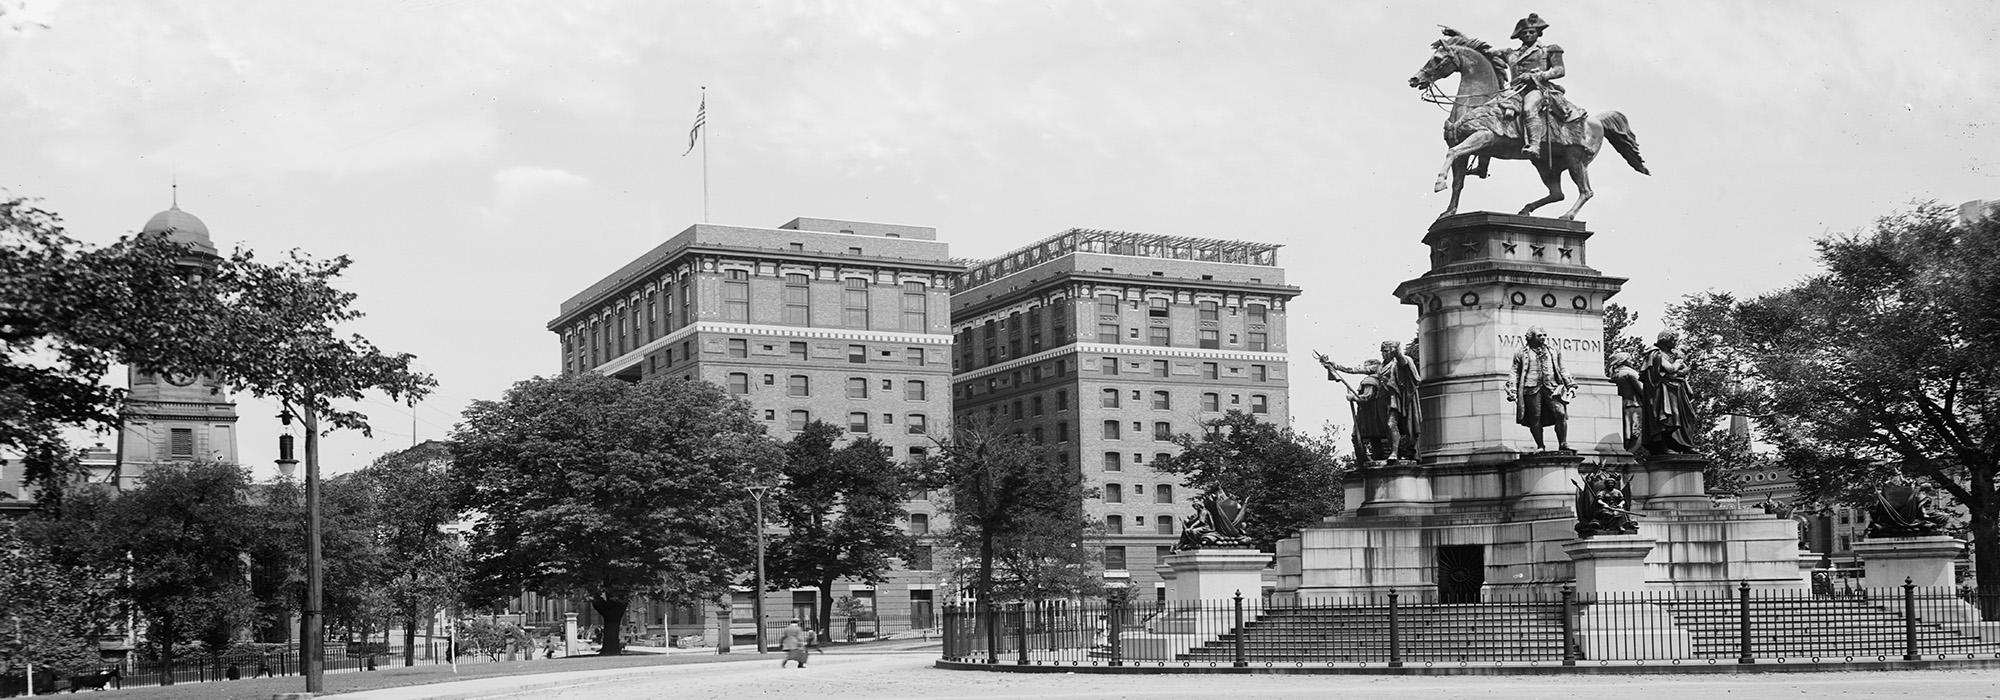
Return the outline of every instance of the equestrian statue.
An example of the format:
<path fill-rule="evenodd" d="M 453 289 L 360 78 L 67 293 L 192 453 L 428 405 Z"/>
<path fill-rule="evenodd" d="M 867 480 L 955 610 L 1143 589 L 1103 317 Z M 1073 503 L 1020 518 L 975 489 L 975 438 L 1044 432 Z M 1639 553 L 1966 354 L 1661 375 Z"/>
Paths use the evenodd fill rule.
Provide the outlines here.
<path fill-rule="evenodd" d="M 1535 166 L 1549 194 L 1524 206 L 1518 214 L 1527 216 L 1541 206 L 1566 199 L 1559 176 L 1566 171 L 1578 189 L 1578 200 L 1560 219 L 1571 220 L 1593 195 L 1587 169 L 1606 141 L 1639 173 L 1650 174 L 1640 156 L 1636 136 L 1623 114 L 1612 110 L 1593 115 L 1568 100 L 1562 87 L 1553 81 L 1566 75 L 1562 48 L 1539 40 L 1549 25 L 1533 13 L 1518 22 L 1510 38 L 1521 41 L 1520 47 L 1504 50 L 1445 26 L 1444 38 L 1433 43 L 1433 55 L 1409 81 L 1409 86 L 1426 91 L 1426 99 L 1441 104 L 1450 103 L 1450 114 L 1443 128 L 1448 149 L 1445 163 L 1435 182 L 1434 192 L 1451 187 L 1451 200 L 1439 218 L 1456 214 L 1466 173 L 1485 177 L 1490 158 L 1528 160 Z M 1457 95 L 1448 97 L 1435 87 L 1435 82 L 1454 73 L 1459 74 Z"/>

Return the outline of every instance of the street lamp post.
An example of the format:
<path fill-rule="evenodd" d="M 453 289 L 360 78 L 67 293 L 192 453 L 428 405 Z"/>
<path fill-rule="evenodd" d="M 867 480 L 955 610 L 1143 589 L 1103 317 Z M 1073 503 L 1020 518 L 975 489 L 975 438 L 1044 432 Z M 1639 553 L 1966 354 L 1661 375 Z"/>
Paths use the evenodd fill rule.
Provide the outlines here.
<path fill-rule="evenodd" d="M 300 403 L 299 409 L 304 431 L 306 524 L 307 594 L 302 613 L 301 668 L 306 681 L 306 692 L 316 694 L 323 692 L 323 621 L 321 613 L 323 594 L 323 560 L 320 511 L 318 443 L 317 417 L 312 404 L 313 398 L 309 392 Z"/>
<path fill-rule="evenodd" d="M 761 654 L 768 654 L 768 649 L 765 640 L 765 626 L 763 597 L 765 584 L 765 525 L 763 505 L 765 496 L 771 487 L 767 485 L 757 484 L 744 487 L 752 495 L 755 505 L 755 530 L 756 564 L 752 602 L 755 621 L 755 634 L 757 651 Z"/>

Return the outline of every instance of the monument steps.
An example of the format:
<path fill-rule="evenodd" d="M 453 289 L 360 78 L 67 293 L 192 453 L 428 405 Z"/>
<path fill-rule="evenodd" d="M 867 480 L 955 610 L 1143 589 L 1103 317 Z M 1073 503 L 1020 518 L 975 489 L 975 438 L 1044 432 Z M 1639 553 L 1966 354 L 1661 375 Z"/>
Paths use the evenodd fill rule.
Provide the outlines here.
<path fill-rule="evenodd" d="M 1493 661 L 1562 658 L 1562 609 L 1552 603 L 1492 603 L 1488 604 L 1430 604 L 1397 606 L 1398 651 L 1407 658 L 1458 661 Z M 1374 662 L 1387 660 L 1390 647 L 1389 609 L 1386 605 L 1268 609 L 1245 623 L 1242 643 L 1246 657 L 1261 662 Z M 1237 634 L 1227 632 L 1177 657 L 1179 661 L 1233 660 Z"/>
<path fill-rule="evenodd" d="M 1802 598 L 1777 600 L 1752 600 L 1749 607 L 1752 654 L 1758 656 L 1852 656 L 1881 655 L 1899 657 L 1907 652 L 1905 623 L 1899 613 L 1865 600 Z M 1676 626 L 1690 632 L 1692 653 L 1701 658 L 1740 656 L 1742 612 L 1740 601 L 1713 600 L 1707 601 L 1659 603 L 1674 618 Z M 1915 631 L 1918 653 L 2000 653 L 2000 646 L 1922 620 L 1921 615 Z"/>

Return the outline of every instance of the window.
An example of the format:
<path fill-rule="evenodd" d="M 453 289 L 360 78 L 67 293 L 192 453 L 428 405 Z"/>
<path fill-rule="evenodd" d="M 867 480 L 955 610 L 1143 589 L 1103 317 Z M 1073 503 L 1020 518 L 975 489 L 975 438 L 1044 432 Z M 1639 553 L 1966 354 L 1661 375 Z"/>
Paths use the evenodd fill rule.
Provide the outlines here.
<path fill-rule="evenodd" d="M 1204 393 L 1201 397 L 1201 410 L 1207 412 L 1219 412 L 1219 394 L 1215 393 Z"/>
<path fill-rule="evenodd" d="M 1056 410 L 1059 412 L 1067 411 L 1069 408 L 1068 395 L 1066 390 L 1058 390 L 1056 393 Z"/>
<path fill-rule="evenodd" d="M 1057 434 L 1057 438 L 1058 442 L 1070 442 L 1070 437 L 1069 424 L 1065 422 L 1056 422 Z"/>
<path fill-rule="evenodd" d="M 868 288 L 869 284 L 867 280 L 860 278 L 846 278 L 842 295 L 843 315 L 843 325 L 848 328 L 863 329 L 869 328 L 868 302 L 869 298 Z"/>
<path fill-rule="evenodd" d="M 730 373 L 728 376 L 728 392 L 735 394 L 747 394 L 749 391 L 749 375 L 746 373 Z"/>
<path fill-rule="evenodd" d="M 675 328 L 676 316 L 674 310 L 673 301 L 675 297 L 674 286 L 671 280 L 662 281 L 660 296 L 663 308 L 663 328 L 668 332 Z"/>
<path fill-rule="evenodd" d="M 1123 570 L 1127 568 L 1125 546 L 1106 546 L 1104 550 L 1104 568 L 1108 570 Z M 1107 525 L 1111 526 L 1113 533 L 1122 533 L 1122 522 L 1113 523 L 1119 520 L 1119 515 L 1107 516 Z"/>
<path fill-rule="evenodd" d="M 771 374 L 764 374 L 762 377 L 762 383 L 766 386 L 775 386 L 775 375 Z"/>
<path fill-rule="evenodd" d="M 1101 295 L 1097 297 L 1098 313 L 1101 315 L 1116 316 L 1120 311 L 1119 307 L 1120 301 L 1118 296 L 1114 295 Z"/>
<path fill-rule="evenodd" d="M 1114 483 L 1105 485 L 1104 496 L 1105 503 L 1123 503 L 1123 498 L 1122 485 Z"/>
<path fill-rule="evenodd" d="M 188 428 L 170 428 L 169 456 L 173 458 L 192 458 L 195 453 L 193 430 Z"/>
<path fill-rule="evenodd" d="M 1120 392 L 1114 388 L 1107 388 L 1102 390 L 1101 407 L 1106 408 L 1116 408 L 1120 406 Z"/>
<path fill-rule="evenodd" d="M 1156 441 L 1169 441 L 1172 437 L 1172 431 L 1170 423 L 1166 422 L 1155 422 L 1153 425 L 1153 439 Z"/>
<path fill-rule="evenodd" d="M 1267 396 L 1259 394 L 1253 394 L 1250 398 L 1250 412 L 1254 414 L 1261 414 L 1268 413 Z"/>
<path fill-rule="evenodd" d="M 1035 416 L 1040 416 L 1044 415 L 1044 401 L 1042 396 L 1038 395 L 1031 398 L 1031 413 Z"/>
<path fill-rule="evenodd" d="M 1268 347 L 1267 334 L 1262 332 L 1249 332 L 1248 339 L 1247 349 L 1251 351 L 1268 351 Z"/>
<path fill-rule="evenodd" d="M 1011 410 L 1010 414 L 1013 420 L 1020 421 L 1024 416 L 1023 405 L 1020 400 L 1014 400 L 1011 404 Z"/>
<path fill-rule="evenodd" d="M 747 358 L 747 353 L 748 344 L 747 339 L 733 338 L 726 341 L 727 356 L 733 358 Z"/>
<path fill-rule="evenodd" d="M 646 340 L 650 341 L 658 337 L 658 306 L 656 298 L 653 294 L 647 297 L 646 310 Z"/>
<path fill-rule="evenodd" d="M 1148 300 L 1148 317 L 1165 319 L 1169 316 L 1168 311 L 1169 301 L 1164 298 L 1155 297 Z"/>
<path fill-rule="evenodd" d="M 1169 484 L 1160 484 L 1156 486 L 1154 493 L 1156 503 L 1166 504 L 1170 504 L 1174 502 L 1173 493 L 1173 486 Z"/>
<path fill-rule="evenodd" d="M 682 282 L 680 286 L 680 316 L 683 324 L 693 322 L 692 303 L 694 285 L 691 280 Z"/>
<path fill-rule="evenodd" d="M 910 570 L 927 571 L 933 569 L 932 547 L 927 545 L 919 545 L 912 548 L 912 557 L 907 561 L 907 565 Z M 927 594 L 931 591 L 921 591 Z M 919 591 L 911 591 L 915 594 Z"/>
<path fill-rule="evenodd" d="M 1105 344 L 1118 344 L 1120 340 L 1119 326 L 1115 323 L 1102 323 L 1098 325 L 1098 342 Z"/>
<path fill-rule="evenodd" d="M 806 361 L 808 358 L 808 345 L 806 342 L 795 341 L 789 342 L 787 354 L 788 358 L 795 361 Z"/>
<path fill-rule="evenodd" d="M 1253 324 L 1264 324 L 1268 322 L 1267 306 L 1259 304 L 1251 304 L 1246 307 L 1247 321 Z"/>
<path fill-rule="evenodd" d="M 925 381 L 919 380 L 907 380 L 905 383 L 905 390 L 906 400 L 915 401 L 922 401 L 926 400 L 927 385 Z"/>
<path fill-rule="evenodd" d="M 1114 452 L 1105 452 L 1103 455 L 1103 467 L 1105 471 L 1122 471 L 1122 453 Z"/>
<path fill-rule="evenodd" d="M 1113 420 L 1107 420 L 1103 422 L 1102 430 L 1104 439 L 1120 439 L 1120 425 L 1119 421 Z"/>
<path fill-rule="evenodd" d="M 1155 553 L 1156 561 L 1164 562 L 1164 559 L 1173 554 L 1171 546 L 1163 545 L 1155 546 Z M 1164 588 L 1157 589 L 1162 600 L 1164 600 L 1166 589 Z"/>
<path fill-rule="evenodd" d="M 1171 372 L 1171 363 L 1167 360 L 1154 360 L 1152 364 L 1153 371 L 1152 374 L 1156 377 L 1169 377 Z"/>
<path fill-rule="evenodd" d="M 863 399 L 868 398 L 868 382 L 866 378 L 858 377 L 852 377 L 847 380 L 846 387 L 846 397 L 852 399 Z"/>
<path fill-rule="evenodd" d="M 789 412 L 788 429 L 795 432 L 804 430 L 806 426 L 810 421 L 810 415 L 809 411 L 803 410 L 793 410 Z"/>
<path fill-rule="evenodd" d="M 616 319 L 617 339 L 616 350 L 616 354 L 623 354 L 629 348 L 627 337 L 627 322 L 621 306 Z"/>
<path fill-rule="evenodd" d="M 1170 393 L 1167 391 L 1157 390 L 1152 392 L 1153 396 L 1152 401 L 1152 408 L 1159 410 L 1167 410 L 1171 408 Z"/>
<path fill-rule="evenodd" d="M 848 414 L 848 428 L 851 433 L 869 433 L 869 414 L 865 412 L 852 412 Z"/>
<path fill-rule="evenodd" d="M 1112 514 L 1106 516 L 1105 520 L 1108 534 L 1118 535 L 1124 533 L 1124 520 L 1122 515 Z M 1115 546 L 1106 546 L 1107 559 L 1109 559 L 1113 550 L 1117 550 L 1119 554 L 1119 568 L 1123 568 L 1123 548 Z"/>
<path fill-rule="evenodd" d="M 1201 374 L 1203 379 L 1214 380 L 1219 378 L 1219 367 L 1218 363 L 1212 362 L 1205 362 L 1201 364 Z"/>
<path fill-rule="evenodd" d="M 783 301 L 783 323 L 790 325 L 805 326 L 810 324 L 810 295 L 809 278 L 802 274 L 789 274 L 784 276 Z"/>
<path fill-rule="evenodd" d="M 1166 535 L 1170 535 L 1174 534 L 1174 525 L 1172 516 L 1163 515 L 1156 517 L 1156 534 Z"/>
<path fill-rule="evenodd" d="M 1219 320 L 1218 306 L 1216 302 L 1210 301 L 1202 301 L 1197 303 L 1198 313 L 1198 319 L 1204 321 L 1215 321 Z"/>
<path fill-rule="evenodd" d="M 1267 381 L 1268 375 L 1267 365 L 1253 364 L 1250 368 L 1249 374 L 1251 379 L 1258 382 L 1263 382 Z"/>
<path fill-rule="evenodd" d="M 906 433 L 920 435 L 927 433 L 926 417 L 922 414 L 909 414 L 906 419 Z"/>
<path fill-rule="evenodd" d="M 929 523 L 929 517 L 927 514 L 917 513 L 909 515 L 910 523 L 909 534 L 919 536 L 929 534 L 930 530 Z"/>
<path fill-rule="evenodd" d="M 792 375 L 788 377 L 787 396 L 800 397 L 810 396 L 810 381 L 808 376 L 802 375 Z"/>
<path fill-rule="evenodd" d="M 928 313 L 927 309 L 928 295 L 926 284 L 922 282 L 908 282 L 903 284 L 902 305 L 902 330 L 913 332 L 922 332 L 928 329 Z"/>
<path fill-rule="evenodd" d="M 1117 358 L 1113 357 L 1104 357 L 1099 364 L 1100 373 L 1107 375 L 1119 375 L 1119 364 Z"/>
<path fill-rule="evenodd" d="M 911 347 L 905 349 L 905 363 L 915 366 L 926 366 L 926 358 L 923 348 L 915 347 Z"/>
<path fill-rule="evenodd" d="M 1034 444 L 1039 445 L 1045 444 L 1044 428 L 1038 426 L 1031 429 L 1031 439 Z"/>
<path fill-rule="evenodd" d="M 867 350 L 865 345 L 848 345 L 848 362 L 855 364 L 865 364 L 867 361 Z"/>
<path fill-rule="evenodd" d="M 1148 340 L 1150 345 L 1155 346 L 1171 346 L 1171 329 L 1166 326 L 1152 326 L 1148 328 Z"/>
<path fill-rule="evenodd" d="M 1157 464 L 1166 460 L 1171 456 L 1167 453 L 1163 452 L 1158 452 L 1153 455 L 1153 460 L 1155 464 Z"/>
<path fill-rule="evenodd" d="M 749 321 L 749 300 L 750 296 L 748 279 L 749 273 L 744 270 L 726 270 L 723 284 L 724 312 L 724 321 Z"/>

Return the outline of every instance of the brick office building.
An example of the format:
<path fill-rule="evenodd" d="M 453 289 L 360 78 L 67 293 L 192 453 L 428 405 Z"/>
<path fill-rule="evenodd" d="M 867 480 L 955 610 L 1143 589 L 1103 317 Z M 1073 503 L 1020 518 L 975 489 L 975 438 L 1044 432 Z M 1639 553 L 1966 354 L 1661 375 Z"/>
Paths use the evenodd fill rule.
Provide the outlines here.
<path fill-rule="evenodd" d="M 594 371 L 635 381 L 660 374 L 710 381 L 747 400 L 775 438 L 787 441 L 810 420 L 823 420 L 884 442 L 900 458 L 919 453 L 949 416 L 949 283 L 960 270 L 932 228 L 800 218 L 773 229 L 696 224 L 561 304 L 559 315 L 546 326 L 559 336 L 563 372 Z M 848 594 L 876 606 L 884 632 L 929 624 L 939 577 L 923 557 L 879 587 L 836 584 L 835 598 Z M 814 609 L 813 588 L 766 595 L 766 620 L 781 622 Z M 655 626 L 666 616 L 675 635 L 700 631 L 693 612 L 634 605 Z M 935 512 L 926 499 L 910 502 L 912 530 L 925 533 Z M 753 630 L 748 589 L 737 594 L 735 624 L 740 635 Z"/>
<path fill-rule="evenodd" d="M 1153 567 L 1179 537 L 1180 520 L 1189 510 L 1189 496 L 1176 477 L 1152 471 L 1148 465 L 1178 450 L 1167 440 L 1174 434 L 1199 432 L 1202 422 L 1236 409 L 1284 426 L 1289 423 L 1285 306 L 1300 290 L 1286 284 L 1273 244 L 1073 229 L 972 267 L 959 277 L 951 299 L 954 340 L 953 416 L 1010 423 L 1036 441 L 1057 446 L 1061 460 L 1078 468 L 1102 496 L 1085 504 L 1086 514 L 1107 524 L 1104 576 L 1111 583 L 1163 590 Z"/>

